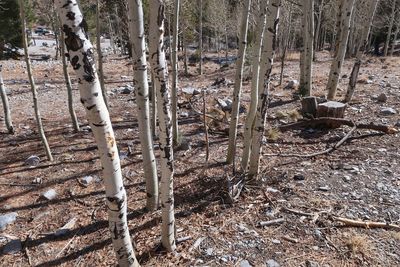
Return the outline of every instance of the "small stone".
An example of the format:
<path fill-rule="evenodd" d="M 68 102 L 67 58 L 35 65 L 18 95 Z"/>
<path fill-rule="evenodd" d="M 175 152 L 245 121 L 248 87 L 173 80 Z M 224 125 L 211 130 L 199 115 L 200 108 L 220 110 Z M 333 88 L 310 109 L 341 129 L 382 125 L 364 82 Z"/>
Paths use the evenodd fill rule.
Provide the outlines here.
<path fill-rule="evenodd" d="M 352 181 L 351 180 L 351 177 L 347 175 L 343 176 L 343 181 L 348 182 Z"/>
<path fill-rule="evenodd" d="M 122 88 L 121 93 L 122 94 L 131 94 L 134 90 L 134 88 L 132 86 L 128 85 L 126 85 L 126 86 Z"/>
<path fill-rule="evenodd" d="M 182 92 L 189 95 L 196 95 L 200 94 L 200 91 L 198 89 L 191 87 L 184 87 L 186 88 L 182 88 Z"/>
<path fill-rule="evenodd" d="M 14 212 L 10 213 L 8 213 L 0 216 L 0 230 L 4 230 L 7 225 L 12 223 L 15 222 L 16 218 L 18 215 L 18 213 Z"/>
<path fill-rule="evenodd" d="M 273 239 L 272 242 L 274 244 L 281 244 L 281 241 L 277 239 Z"/>
<path fill-rule="evenodd" d="M 393 86 L 389 83 L 385 83 L 387 84 L 385 85 L 387 88 L 391 88 Z"/>
<path fill-rule="evenodd" d="M 382 108 L 381 111 L 382 114 L 385 115 L 392 115 L 397 114 L 397 111 L 395 109 L 391 108 Z"/>
<path fill-rule="evenodd" d="M 37 167 L 40 162 L 40 158 L 38 156 L 34 155 L 33 155 L 29 157 L 25 160 L 25 164 L 31 167 Z"/>
<path fill-rule="evenodd" d="M 82 180 L 80 180 L 82 184 L 82 185 L 86 186 L 90 186 L 88 185 L 93 182 L 94 179 L 93 176 L 86 176 L 82 178 L 80 179 Z"/>
<path fill-rule="evenodd" d="M 386 102 L 387 100 L 388 99 L 386 94 L 385 93 L 381 93 L 377 98 L 377 101 L 382 102 Z"/>
<path fill-rule="evenodd" d="M 12 240 L 5 245 L 3 251 L 4 254 L 14 254 L 20 252 L 22 249 L 22 244 L 21 240 L 17 239 L 16 240 Z"/>
<path fill-rule="evenodd" d="M 305 180 L 305 176 L 301 174 L 295 174 L 293 178 L 295 181 L 301 181 Z"/>
<path fill-rule="evenodd" d="M 252 267 L 252 265 L 248 262 L 250 261 L 244 260 L 241 261 L 239 266 L 242 267 Z"/>
<path fill-rule="evenodd" d="M 396 127 L 400 127 L 400 121 L 397 121 L 395 125 Z"/>
<path fill-rule="evenodd" d="M 187 112 L 180 112 L 181 117 L 184 118 L 188 118 L 189 117 L 189 113 Z"/>
<path fill-rule="evenodd" d="M 319 264 L 318 263 L 313 261 L 307 260 L 306 263 L 306 267 L 319 267 Z"/>
<path fill-rule="evenodd" d="M 318 190 L 321 191 L 327 192 L 331 189 L 330 188 L 329 186 L 322 186 L 318 187 Z"/>
<path fill-rule="evenodd" d="M 284 89 L 295 89 L 299 86 L 299 82 L 296 80 L 292 80 L 290 81 L 289 81 L 287 85 L 286 85 Z"/>
<path fill-rule="evenodd" d="M 274 260 L 273 259 L 269 259 L 268 261 L 267 259 L 266 266 L 269 267 L 280 267 L 280 264 Z"/>
<path fill-rule="evenodd" d="M 208 256 L 212 256 L 214 251 L 214 249 L 212 248 L 207 248 L 206 251 L 206 253 Z"/>
<path fill-rule="evenodd" d="M 57 192 L 53 189 L 51 189 L 47 191 L 42 194 L 43 197 L 48 200 L 52 200 L 56 198 L 57 194 Z"/>

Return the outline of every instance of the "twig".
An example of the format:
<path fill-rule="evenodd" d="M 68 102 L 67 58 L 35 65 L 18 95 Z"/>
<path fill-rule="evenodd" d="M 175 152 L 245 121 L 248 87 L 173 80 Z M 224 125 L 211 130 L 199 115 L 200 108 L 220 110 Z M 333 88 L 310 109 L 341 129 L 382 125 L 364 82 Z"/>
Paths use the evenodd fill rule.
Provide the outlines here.
<path fill-rule="evenodd" d="M 293 209 L 285 207 L 284 206 L 283 210 L 297 215 L 311 217 L 315 216 L 315 214 L 313 213 L 309 213 Z"/>
<path fill-rule="evenodd" d="M 381 228 L 385 229 L 394 230 L 400 231 L 400 227 L 399 225 L 387 223 L 370 221 L 362 221 L 349 219 L 347 218 L 332 216 L 333 219 L 342 223 L 346 226 L 360 227 L 371 228 Z"/>
<path fill-rule="evenodd" d="M 177 238 L 176 243 L 180 243 L 184 242 L 188 240 L 191 240 L 192 238 L 192 236 L 184 236 L 186 237 Z"/>
<path fill-rule="evenodd" d="M 286 220 L 283 218 L 279 218 L 277 219 L 266 221 L 261 221 L 259 222 L 259 226 L 263 227 L 266 226 L 270 226 L 282 223 Z"/>
<path fill-rule="evenodd" d="M 287 236 L 283 236 L 282 238 L 287 241 L 294 243 L 298 243 L 300 241 L 298 239 Z"/>
<path fill-rule="evenodd" d="M 78 233 L 80 233 L 81 229 L 79 229 L 74 235 L 67 243 L 59 252 L 56 256 L 55 258 L 57 259 L 64 251 L 70 244 L 75 238 Z"/>

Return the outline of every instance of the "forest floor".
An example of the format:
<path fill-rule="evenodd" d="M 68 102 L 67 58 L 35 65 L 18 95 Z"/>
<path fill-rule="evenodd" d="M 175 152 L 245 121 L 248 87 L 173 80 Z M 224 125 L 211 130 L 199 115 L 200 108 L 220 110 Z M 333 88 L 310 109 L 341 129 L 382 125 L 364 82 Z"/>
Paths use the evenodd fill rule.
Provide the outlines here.
<path fill-rule="evenodd" d="M 108 57 L 105 64 L 108 95 L 112 120 L 122 159 L 123 173 L 128 196 L 129 226 L 139 262 L 144 266 L 384 266 L 400 266 L 400 231 L 344 226 L 333 218 L 338 216 L 354 219 L 400 224 L 400 173 L 399 134 L 388 135 L 368 130 L 356 130 L 347 142 L 331 153 L 310 158 L 275 156 L 265 154 L 307 154 L 321 151 L 337 143 L 351 128 L 345 126 L 335 129 L 303 129 L 284 132 L 269 131 L 261 163 L 260 184 L 246 186 L 236 204 L 228 204 L 225 199 L 227 179 L 232 176 L 232 166 L 224 164 L 227 147 L 226 123 L 210 123 L 210 162 L 205 163 L 205 138 L 202 118 L 191 108 L 202 111 L 202 94 L 191 97 L 192 106 L 187 104 L 188 97 L 180 89 L 179 100 L 181 105 L 179 125 L 186 148 L 175 152 L 175 194 L 177 237 L 184 239 L 177 247 L 177 254 L 167 253 L 160 248 L 160 211 L 146 213 L 141 151 L 138 135 L 134 94 L 123 94 L 117 88 L 127 85 L 132 78 L 132 69 L 125 58 Z M 83 108 L 79 102 L 79 93 L 74 82 L 75 107 L 83 130 L 78 133 L 73 132 L 67 106 L 67 98 L 60 61 L 33 61 L 33 68 L 39 92 L 39 104 L 47 137 L 55 159 L 51 162 L 47 161 L 38 136 L 32 105 L 32 98 L 23 61 L 3 61 L 5 85 L 10 91 L 9 97 L 16 134 L 8 135 L 3 125 L 0 130 L 0 215 L 17 212 L 16 221 L 6 226 L 0 233 L 0 266 L 114 266 L 116 261 L 109 236 L 100 163 L 93 137 L 87 125 Z M 346 110 L 346 118 L 359 122 L 400 126 L 400 78 L 398 70 L 400 58 L 369 58 L 362 68 L 354 100 Z M 300 110 L 300 101 L 293 97 L 294 90 L 284 89 L 288 82 L 299 77 L 298 55 L 291 55 L 285 67 L 283 85 L 278 87 L 280 63 L 276 64 L 273 73 L 270 109 L 268 113 L 268 129 L 297 119 L 295 110 Z M 203 75 L 198 77 L 195 66 L 190 68 L 191 77 L 185 77 L 180 73 L 180 88 L 206 89 L 207 114 L 224 117 L 218 114 L 215 98 L 230 98 L 233 88 L 231 84 L 212 87 L 212 83 L 218 78 L 234 79 L 234 63 L 225 69 L 212 62 L 205 62 Z M 324 96 L 331 60 L 326 53 L 319 53 L 314 66 L 314 91 L 316 96 Z M 250 82 L 244 81 L 242 102 L 247 108 L 250 102 Z M 36 154 L 41 160 L 36 167 L 25 166 L 25 159 Z M 343 98 L 349 80 L 345 76 L 340 81 L 338 99 Z M 282 223 L 260 227 L 259 222 L 283 218 Z M 53 200 L 46 200 L 42 194 L 53 188 L 57 194 Z M 238 134 L 237 167 L 241 159 L 242 135 Z M 353 61 L 347 60 L 341 74 L 350 75 Z M 381 110 L 387 107 L 397 110 L 397 114 L 385 115 Z M 81 179 L 87 176 L 94 176 L 94 181 L 85 186 Z M 71 230 L 64 232 L 58 230 L 72 219 Z M 387 102 L 378 102 L 376 98 L 381 92 L 386 94 Z M 241 113 L 239 132 L 242 133 L 245 113 Z M 15 253 L 3 253 L 10 250 L 10 240 L 14 246 Z"/>

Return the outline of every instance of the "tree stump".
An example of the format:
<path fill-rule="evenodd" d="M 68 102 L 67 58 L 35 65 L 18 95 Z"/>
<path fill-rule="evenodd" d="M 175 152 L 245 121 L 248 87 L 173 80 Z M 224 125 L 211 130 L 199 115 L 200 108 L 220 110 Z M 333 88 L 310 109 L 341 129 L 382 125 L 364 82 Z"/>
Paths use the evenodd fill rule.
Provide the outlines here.
<path fill-rule="evenodd" d="M 309 117 L 315 118 L 316 117 L 317 109 L 317 98 L 314 96 L 308 96 L 310 97 L 305 97 L 301 100 L 302 108 L 302 112 L 304 116 Z"/>
<path fill-rule="evenodd" d="M 329 101 L 318 105 L 317 108 L 316 117 L 326 117 L 339 118 L 343 118 L 346 107 L 346 104 L 344 104 L 340 102 L 333 101 Z"/>

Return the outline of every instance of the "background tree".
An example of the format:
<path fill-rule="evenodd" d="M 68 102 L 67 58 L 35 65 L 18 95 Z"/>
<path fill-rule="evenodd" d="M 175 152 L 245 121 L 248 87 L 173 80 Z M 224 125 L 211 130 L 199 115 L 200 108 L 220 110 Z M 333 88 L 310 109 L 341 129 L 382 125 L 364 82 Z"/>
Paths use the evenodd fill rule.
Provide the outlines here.
<path fill-rule="evenodd" d="M 12 49 L 22 47 L 21 24 L 19 14 L 19 9 L 18 2 L 14 0 L 2 0 L 2 4 L 0 10 L 0 59 L 8 58 L 12 56 Z"/>
<path fill-rule="evenodd" d="M 302 8 L 303 14 L 302 19 L 303 41 L 301 53 L 300 64 L 300 81 L 299 90 L 301 95 L 306 96 L 310 96 L 312 91 L 312 64 L 313 54 L 314 32 L 314 15 L 313 0 L 306 0 L 302 2 Z"/>
<path fill-rule="evenodd" d="M 0 65 L 0 93 L 2 101 L 4 113 L 4 117 L 5 123 L 7 129 L 10 134 L 14 134 L 14 130 L 11 117 L 11 113 L 9 105 L 8 98 L 6 91 L 6 89 L 3 82 L 2 71 L 2 65 Z"/>

